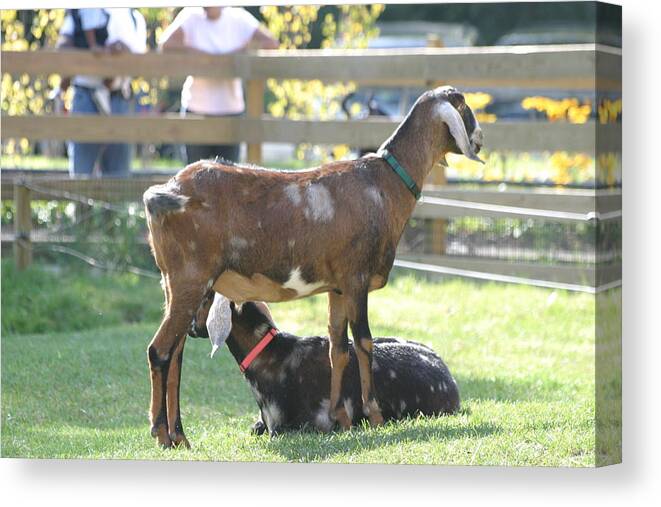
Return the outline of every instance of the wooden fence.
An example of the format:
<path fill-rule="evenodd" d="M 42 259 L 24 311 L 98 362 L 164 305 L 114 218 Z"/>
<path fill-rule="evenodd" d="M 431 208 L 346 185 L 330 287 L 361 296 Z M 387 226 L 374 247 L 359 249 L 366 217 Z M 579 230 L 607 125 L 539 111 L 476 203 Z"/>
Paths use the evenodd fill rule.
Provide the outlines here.
<path fill-rule="evenodd" d="M 240 118 L 181 117 L 173 115 L 108 116 L 2 116 L 2 138 L 16 138 L 114 142 L 205 143 L 248 142 L 248 161 L 261 163 L 261 145 L 265 142 L 332 144 L 346 143 L 356 147 L 378 146 L 395 128 L 396 122 L 380 119 L 356 121 L 320 121 L 275 119 L 264 114 L 264 91 L 266 79 L 316 79 L 327 82 L 344 81 L 383 86 L 413 86 L 432 87 L 447 83 L 462 88 L 514 87 L 534 90 L 543 89 L 590 90 L 612 92 L 621 91 L 621 50 L 599 45 L 531 46 L 445 49 L 322 51 L 264 51 L 228 56 L 164 54 L 152 53 L 144 55 L 98 55 L 77 51 L 2 52 L 2 71 L 13 75 L 84 74 L 104 76 L 108 74 L 159 77 L 181 78 L 190 74 L 211 77 L 239 77 L 245 80 L 247 95 L 247 116 Z M 618 192 L 577 191 L 560 193 L 553 191 L 499 192 L 462 192 L 443 187 L 444 175 L 437 168 L 429 181 L 437 185 L 425 188 L 425 198 L 416 209 L 415 217 L 436 219 L 457 216 L 522 216 L 564 221 L 611 218 L 619 213 L 621 198 Z M 621 148 L 621 128 L 619 124 L 610 125 L 499 121 L 483 125 L 486 145 L 491 150 L 536 151 L 619 152 Z M 18 180 L 2 178 L 2 198 L 16 200 L 16 238 L 17 260 L 23 265 L 29 261 L 29 227 L 26 214 L 34 191 Z M 122 191 L 113 195 L 111 190 L 120 186 L 112 180 L 68 180 L 39 178 L 38 186 L 65 185 L 70 192 L 106 200 L 129 198 Z M 521 276 L 543 276 L 546 280 L 575 281 L 582 278 L 593 286 L 600 284 L 600 277 L 588 272 L 579 277 L 573 272 L 558 269 L 540 274 L 538 267 L 494 261 L 482 268 L 487 272 L 510 272 L 513 265 Z M 437 227 L 436 256 L 425 260 L 440 265 L 450 262 L 443 254 L 443 227 Z M 159 178 L 133 178 L 130 192 L 140 193 Z M 607 277 L 607 283 L 618 277 L 617 270 Z"/>

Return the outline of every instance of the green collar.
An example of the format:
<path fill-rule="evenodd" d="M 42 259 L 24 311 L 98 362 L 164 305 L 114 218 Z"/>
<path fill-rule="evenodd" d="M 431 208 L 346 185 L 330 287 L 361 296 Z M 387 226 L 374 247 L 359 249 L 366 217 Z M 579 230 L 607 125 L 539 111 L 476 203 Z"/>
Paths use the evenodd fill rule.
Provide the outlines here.
<path fill-rule="evenodd" d="M 417 201 L 421 197 L 421 192 L 416 183 L 406 170 L 402 167 L 394 156 L 387 150 L 385 149 L 379 151 L 378 155 L 385 160 L 400 178 Z"/>

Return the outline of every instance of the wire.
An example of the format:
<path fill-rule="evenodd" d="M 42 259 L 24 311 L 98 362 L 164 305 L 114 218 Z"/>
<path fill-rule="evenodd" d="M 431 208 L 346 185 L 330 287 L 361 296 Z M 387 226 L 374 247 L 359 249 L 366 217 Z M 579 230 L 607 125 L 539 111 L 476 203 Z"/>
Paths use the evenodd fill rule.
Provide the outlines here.
<path fill-rule="evenodd" d="M 422 203 L 440 206 L 465 209 L 477 210 L 487 212 L 526 216 L 559 220 L 580 221 L 603 220 L 608 220 L 618 218 L 622 216 L 621 210 L 617 210 L 603 213 L 597 212 L 582 213 L 528 208 L 505 205 L 491 204 L 460 200 L 427 196 L 423 196 L 420 200 Z"/>
<path fill-rule="evenodd" d="M 621 286 L 622 281 L 618 280 L 596 287 L 574 284 L 533 279 L 507 275 L 502 275 L 469 270 L 454 268 L 396 259 L 394 265 L 399 267 L 429 272 L 455 276 L 459 276 L 494 281 L 530 285 L 548 288 L 561 289 L 595 294 L 614 287 Z"/>
<path fill-rule="evenodd" d="M 83 253 L 70 248 L 59 245 L 41 245 L 40 247 L 44 249 L 65 254 L 76 258 L 84 262 L 93 267 L 113 272 L 126 272 L 153 279 L 160 279 L 161 277 L 157 273 L 134 266 L 129 265 L 122 269 L 104 263 Z"/>
<path fill-rule="evenodd" d="M 78 202 L 91 206 L 96 206 L 113 211 L 127 214 L 129 213 L 124 206 L 119 206 L 106 201 L 86 197 L 82 195 L 73 193 L 67 191 L 41 187 L 38 186 L 29 181 L 16 182 L 17 186 L 19 184 L 34 191 L 45 195 L 62 198 L 66 200 Z"/>

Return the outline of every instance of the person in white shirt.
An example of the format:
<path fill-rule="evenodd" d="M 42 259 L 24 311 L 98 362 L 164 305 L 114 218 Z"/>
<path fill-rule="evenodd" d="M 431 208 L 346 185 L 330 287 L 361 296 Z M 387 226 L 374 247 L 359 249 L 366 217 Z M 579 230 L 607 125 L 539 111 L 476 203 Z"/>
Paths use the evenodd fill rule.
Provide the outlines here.
<path fill-rule="evenodd" d="M 98 8 L 88 9 L 69 9 L 61 26 L 57 47 L 61 49 L 71 48 L 86 49 L 95 52 L 119 53 L 128 51 L 143 54 L 146 50 L 146 23 L 143 16 L 135 9 L 125 8 L 102 9 Z M 71 110 L 72 114 L 106 114 L 120 115 L 129 113 L 130 77 L 103 78 L 95 76 L 76 75 L 71 81 L 74 87 L 73 101 Z M 114 143 L 110 144 L 70 142 L 68 147 L 70 170 L 71 175 L 91 175 L 98 161 L 102 175 L 107 176 L 127 176 L 130 170 L 131 148 L 128 143 Z"/>
<path fill-rule="evenodd" d="M 187 7 L 180 12 L 164 33 L 160 41 L 163 51 L 184 51 L 193 53 L 224 54 L 238 52 L 250 47 L 265 49 L 277 49 L 279 44 L 267 30 L 246 9 L 233 7 Z M 217 79 L 192 76 L 188 76 L 183 86 L 181 96 L 182 112 L 211 116 L 234 116 L 243 114 L 245 107 L 241 79 Z M 203 159 L 222 158 L 229 161 L 238 161 L 240 144 L 225 144 L 203 145 L 195 144 L 186 146 L 188 164 Z"/>

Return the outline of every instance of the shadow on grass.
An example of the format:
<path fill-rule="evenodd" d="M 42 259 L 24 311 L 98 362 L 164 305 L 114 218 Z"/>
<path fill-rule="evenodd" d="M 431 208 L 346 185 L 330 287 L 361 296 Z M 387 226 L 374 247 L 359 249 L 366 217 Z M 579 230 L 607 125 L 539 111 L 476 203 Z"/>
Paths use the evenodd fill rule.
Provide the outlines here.
<path fill-rule="evenodd" d="M 492 378 L 455 376 L 462 401 L 475 400 L 489 400 L 501 402 L 528 401 L 548 401 L 559 398 L 559 394 L 567 387 L 559 382 L 548 379 L 543 380 L 535 379 L 507 380 L 496 377 Z"/>
<path fill-rule="evenodd" d="M 436 424 L 451 416 L 437 418 L 423 418 L 415 420 L 389 422 L 385 427 L 377 429 L 355 428 L 348 432 L 336 432 L 326 435 L 313 431 L 296 431 L 283 434 L 270 440 L 266 445 L 270 451 L 276 452 L 289 461 L 316 461 L 329 459 L 334 456 L 380 449 L 401 444 L 450 441 L 467 437 L 474 438 L 485 437 L 502 431 L 500 427 L 487 423 L 457 427 L 440 426 Z"/>

